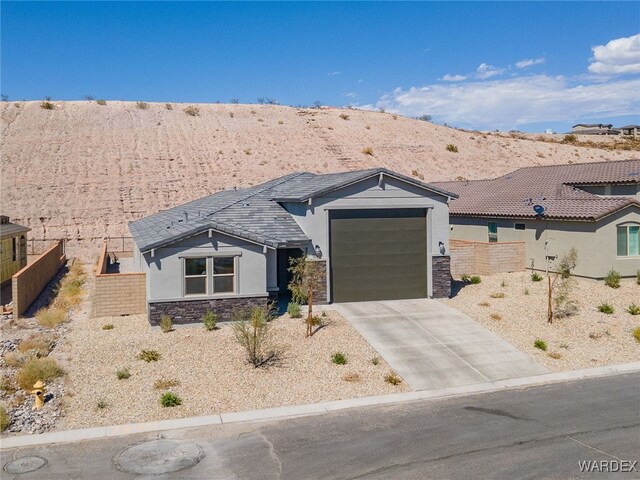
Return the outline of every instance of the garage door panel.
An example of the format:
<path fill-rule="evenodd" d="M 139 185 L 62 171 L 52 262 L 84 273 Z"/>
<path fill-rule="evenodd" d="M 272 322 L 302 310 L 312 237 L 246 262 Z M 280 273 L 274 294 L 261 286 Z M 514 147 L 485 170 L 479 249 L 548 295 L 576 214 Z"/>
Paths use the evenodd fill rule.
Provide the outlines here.
<path fill-rule="evenodd" d="M 332 282 L 332 299 L 337 302 L 415 298 L 425 297 L 427 293 L 427 284 L 426 211 L 422 209 L 389 209 L 384 211 L 378 210 L 332 212 L 330 219 L 330 230 L 331 234 L 330 255 Z"/>

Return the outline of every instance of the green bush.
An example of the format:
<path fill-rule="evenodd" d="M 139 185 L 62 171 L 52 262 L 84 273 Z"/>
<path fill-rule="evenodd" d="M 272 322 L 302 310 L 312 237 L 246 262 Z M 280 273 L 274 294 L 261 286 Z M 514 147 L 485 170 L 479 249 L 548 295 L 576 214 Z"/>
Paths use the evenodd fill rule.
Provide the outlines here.
<path fill-rule="evenodd" d="M 162 332 L 167 333 L 171 331 L 173 327 L 172 318 L 166 315 L 162 315 L 159 325 L 162 331 Z"/>
<path fill-rule="evenodd" d="M 469 282 L 472 284 L 480 284 L 481 282 L 482 281 L 480 276 L 475 275 L 470 277 Z"/>
<path fill-rule="evenodd" d="M 287 313 L 293 318 L 300 318 L 302 317 L 301 306 L 296 302 L 290 302 L 288 305 L 287 309 Z"/>
<path fill-rule="evenodd" d="M 632 334 L 638 343 L 640 343 L 640 327 L 636 327 L 632 332 Z"/>
<path fill-rule="evenodd" d="M 446 150 L 453 153 L 458 153 L 458 148 L 456 145 L 452 144 L 448 144 L 446 147 Z"/>
<path fill-rule="evenodd" d="M 371 359 L 371 363 L 375 366 L 377 366 L 379 364 L 380 360 L 380 358 L 376 356 Z"/>
<path fill-rule="evenodd" d="M 603 303 L 597 306 L 597 308 L 599 312 L 607 314 L 613 314 L 614 312 L 614 307 L 611 305 L 607 303 Z"/>
<path fill-rule="evenodd" d="M 402 383 L 402 379 L 396 374 L 393 371 L 385 376 L 385 381 L 393 385 L 398 385 Z"/>
<path fill-rule="evenodd" d="M 64 374 L 64 370 L 60 367 L 54 359 L 48 357 L 46 358 L 34 358 L 29 360 L 21 367 L 16 376 L 16 381 L 21 389 L 29 391 L 33 389 L 33 385 L 39 380 L 46 382 L 54 378 L 60 377 Z"/>
<path fill-rule="evenodd" d="M 638 270 L 636 274 L 636 282 L 639 286 L 640 284 L 640 270 Z"/>
<path fill-rule="evenodd" d="M 544 340 L 538 339 L 537 338 L 534 342 L 534 347 L 543 351 L 546 351 L 548 347 L 547 348 L 547 344 Z"/>
<path fill-rule="evenodd" d="M 204 315 L 202 319 L 204 326 L 208 331 L 212 331 L 216 329 L 217 323 L 217 315 L 210 310 L 208 310 Z"/>
<path fill-rule="evenodd" d="M 465 273 L 466 274 L 462 274 L 460 278 L 462 282 L 467 283 L 471 282 L 470 281 L 470 277 L 469 275 Z"/>
<path fill-rule="evenodd" d="M 106 101 L 103 99 L 100 99 L 96 100 L 96 102 L 98 105 L 104 105 L 102 106 L 106 105 Z"/>
<path fill-rule="evenodd" d="M 96 407 L 99 409 L 103 409 L 107 407 L 107 403 L 105 400 L 101 399 L 97 401 Z"/>
<path fill-rule="evenodd" d="M 640 315 L 640 306 L 636 305 L 635 303 L 631 303 L 627 309 L 627 312 L 634 316 L 636 315 Z"/>
<path fill-rule="evenodd" d="M 9 426 L 11 422 L 11 418 L 10 417 L 3 406 L 0 405 L 0 431 L 4 431 Z"/>
<path fill-rule="evenodd" d="M 619 272 L 613 269 L 611 269 L 604 278 L 604 284 L 612 288 L 616 289 L 620 287 L 620 283 L 621 277 Z"/>
<path fill-rule="evenodd" d="M 537 272 L 533 272 L 531 275 L 531 279 L 533 282 L 537 282 L 542 281 L 543 277 L 539 274 Z"/>
<path fill-rule="evenodd" d="M 143 360 L 148 363 L 154 361 L 158 361 L 161 357 L 160 353 L 154 350 L 143 350 L 138 354 L 138 359 Z"/>
<path fill-rule="evenodd" d="M 332 355 L 331 359 L 332 363 L 339 365 L 343 365 L 347 364 L 347 359 L 345 354 L 340 352 L 337 352 Z"/>
<path fill-rule="evenodd" d="M 178 406 L 182 404 L 181 398 L 177 395 L 171 392 L 165 392 L 160 398 L 160 402 L 163 407 L 171 407 Z"/>
<path fill-rule="evenodd" d="M 118 379 L 126 379 L 130 378 L 131 375 L 128 368 L 123 368 L 125 369 L 118 370 L 116 373 L 116 375 Z"/>
<path fill-rule="evenodd" d="M 55 105 L 47 99 L 45 99 L 45 100 L 41 102 L 40 106 L 42 109 L 51 110 L 55 109 Z"/>
<path fill-rule="evenodd" d="M 110 330 L 114 328 L 114 325 L 112 324 L 106 324 L 102 326 L 102 330 Z"/>

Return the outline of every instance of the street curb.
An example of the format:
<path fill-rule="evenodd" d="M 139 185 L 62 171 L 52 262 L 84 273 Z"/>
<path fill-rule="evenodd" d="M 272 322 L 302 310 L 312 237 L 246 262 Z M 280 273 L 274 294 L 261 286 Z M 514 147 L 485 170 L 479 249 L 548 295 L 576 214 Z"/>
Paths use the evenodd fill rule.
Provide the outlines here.
<path fill-rule="evenodd" d="M 426 390 L 378 396 L 348 399 L 288 407 L 280 407 L 258 410 L 226 413 L 215 415 L 183 418 L 150 422 L 91 428 L 0 438 L 0 450 L 39 445 L 74 442 L 160 431 L 237 423 L 279 420 L 327 413 L 352 408 L 381 405 L 388 405 L 421 400 L 438 399 L 536 386 L 636 372 L 640 372 L 640 362 L 556 373 L 543 374 L 535 376 L 503 380 L 478 384 L 432 390 Z"/>

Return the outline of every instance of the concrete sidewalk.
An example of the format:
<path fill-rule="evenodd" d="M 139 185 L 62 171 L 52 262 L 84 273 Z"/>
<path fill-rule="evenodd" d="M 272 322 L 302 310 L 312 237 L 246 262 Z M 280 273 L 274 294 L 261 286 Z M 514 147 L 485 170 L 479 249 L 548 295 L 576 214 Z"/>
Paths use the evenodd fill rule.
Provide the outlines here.
<path fill-rule="evenodd" d="M 546 374 L 529 377 L 491 382 L 479 384 L 424 391 L 418 391 L 379 396 L 358 398 L 290 407 L 284 407 L 233 413 L 131 424 L 45 433 L 38 435 L 27 435 L 0 438 L 0 449 L 4 450 L 23 447 L 61 443 L 69 443 L 87 440 L 122 436 L 140 433 L 154 432 L 215 425 L 266 421 L 325 414 L 333 411 L 377 405 L 384 405 L 430 399 L 439 399 L 465 395 L 528 387 L 583 379 L 601 377 L 640 371 L 640 362 L 567 372 Z"/>
<path fill-rule="evenodd" d="M 476 384 L 548 373 L 548 370 L 501 338 L 480 325 L 462 312 L 431 299 L 414 299 L 336 304 L 332 306 L 344 316 L 385 360 L 400 375 L 416 390 L 427 390 Z"/>

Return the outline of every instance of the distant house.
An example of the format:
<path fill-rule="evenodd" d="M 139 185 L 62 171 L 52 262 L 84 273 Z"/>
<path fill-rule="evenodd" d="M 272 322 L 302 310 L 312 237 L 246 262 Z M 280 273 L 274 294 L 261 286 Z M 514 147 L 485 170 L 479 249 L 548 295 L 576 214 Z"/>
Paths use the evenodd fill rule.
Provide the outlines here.
<path fill-rule="evenodd" d="M 333 174 L 293 173 L 247 189 L 223 191 L 133 222 L 128 224 L 134 240 L 134 262 L 139 270 L 146 274 L 147 304 L 150 323 L 157 324 L 163 315 L 170 315 L 175 323 L 198 322 L 208 309 L 223 319 L 229 319 L 233 309 L 265 304 L 270 300 L 287 298 L 290 259 L 304 255 L 311 261 L 318 262 L 325 277 L 314 296 L 318 302 L 341 302 L 450 296 L 451 282 L 448 248 L 449 228 L 448 203 L 455 195 L 433 186 L 382 168 Z"/>
<path fill-rule="evenodd" d="M 620 129 L 614 128 L 612 124 L 577 124 L 572 126 L 572 131 L 568 133 L 583 135 L 620 135 L 621 132 Z"/>
<path fill-rule="evenodd" d="M 0 280 L 0 285 L 10 280 L 13 275 L 27 265 L 27 242 L 26 237 L 27 233 L 31 229 L 17 224 L 11 223 L 9 217 L 2 215 L 0 219 L 0 258 L 1 264 L 0 269 L 1 273 Z"/>
<path fill-rule="evenodd" d="M 640 267 L 640 160 L 619 161 L 527 167 L 497 178 L 488 180 L 446 182 L 434 183 L 436 187 L 459 194 L 459 198 L 451 201 L 450 207 L 451 239 L 490 243 L 505 242 L 525 242 L 527 267 L 533 264 L 536 270 L 545 270 L 557 258 L 574 246 L 578 252 L 578 264 L 575 270 L 576 275 L 598 279 L 604 277 L 612 267 L 626 277 L 635 276 Z"/>
<path fill-rule="evenodd" d="M 619 127 L 619 131 L 620 130 L 622 135 L 626 135 L 630 136 L 637 137 L 640 132 L 640 125 L 626 125 L 628 126 Z"/>

